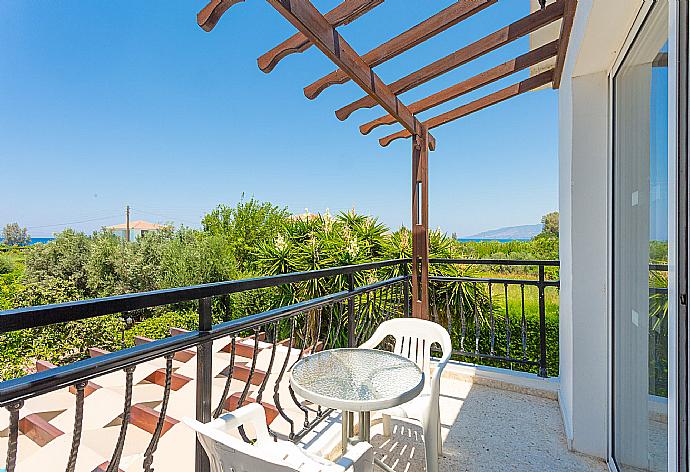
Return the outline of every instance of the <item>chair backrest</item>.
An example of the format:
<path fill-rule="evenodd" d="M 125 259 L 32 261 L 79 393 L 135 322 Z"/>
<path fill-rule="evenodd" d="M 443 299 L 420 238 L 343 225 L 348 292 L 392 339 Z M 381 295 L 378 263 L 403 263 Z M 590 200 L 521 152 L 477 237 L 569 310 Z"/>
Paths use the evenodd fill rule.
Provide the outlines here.
<path fill-rule="evenodd" d="M 430 371 L 431 348 L 434 343 L 438 344 L 442 351 L 442 357 L 446 358 L 450 356 L 452 349 L 450 336 L 444 327 L 434 322 L 415 318 L 396 318 L 381 323 L 371 338 L 377 345 L 388 336 L 394 337 L 395 341 L 393 352 L 409 359 L 416 363 L 425 374 L 425 382 L 428 387 L 431 378 Z M 366 347 L 375 347 L 368 344 Z"/>
<path fill-rule="evenodd" d="M 209 459 L 212 472 L 298 472 L 300 468 L 298 463 L 295 467 L 287 462 L 285 457 L 281 457 L 269 448 L 259 447 L 246 443 L 242 440 L 231 436 L 215 427 L 210 423 L 204 424 L 191 419 L 184 419 L 185 423 L 197 432 L 197 436 Z"/>

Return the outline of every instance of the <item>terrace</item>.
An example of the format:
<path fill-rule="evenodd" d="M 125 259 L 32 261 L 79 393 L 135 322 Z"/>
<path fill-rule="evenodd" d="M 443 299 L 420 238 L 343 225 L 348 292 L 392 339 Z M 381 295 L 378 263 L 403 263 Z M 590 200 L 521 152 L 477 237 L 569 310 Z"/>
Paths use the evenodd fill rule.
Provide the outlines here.
<path fill-rule="evenodd" d="M 0 312 L 0 333 L 29 329 L 115 314 L 136 319 L 159 307 L 196 308 L 199 327 L 189 332 L 170 325 L 169 336 L 159 340 L 136 338 L 137 346 L 113 352 L 92 348 L 90 358 L 58 367 L 38 359 L 35 373 L 0 383 L 0 449 L 7 472 L 61 469 L 71 471 L 210 470 L 209 460 L 192 430 L 181 421 L 191 417 L 203 423 L 250 404 L 262 405 L 271 436 L 332 460 L 341 454 L 341 413 L 298 396 L 290 384 L 293 365 L 308 356 L 342 347 L 359 347 L 386 320 L 411 318 L 429 320 L 448 330 L 453 353 L 441 379 L 440 415 L 443 450 L 439 470 L 618 470 L 663 470 L 688 458 L 682 420 L 688 409 L 673 377 L 678 372 L 673 352 L 677 307 L 664 284 L 649 286 L 652 273 L 669 273 L 666 264 L 649 264 L 649 212 L 637 217 L 626 207 L 610 209 L 609 161 L 602 158 L 614 147 L 609 139 L 645 133 L 613 133 L 608 114 L 613 65 L 600 63 L 632 46 L 626 35 L 636 30 L 606 8 L 611 5 L 637 12 L 628 1 L 580 3 L 575 0 L 531 1 L 531 14 L 386 85 L 373 69 L 498 2 L 494 0 L 461 0 L 361 56 L 336 31 L 382 4 L 383 0 L 346 0 L 324 15 L 307 0 L 267 0 L 299 32 L 259 58 L 259 68 L 268 73 L 285 57 L 316 46 L 338 69 L 305 87 L 305 95 L 312 100 L 327 87 L 353 80 L 367 95 L 335 111 L 341 121 L 357 110 L 381 105 L 386 114 L 359 127 L 363 135 L 382 125 L 400 125 L 403 129 L 380 139 L 382 147 L 398 139 L 411 138 L 411 258 L 27 308 Z M 561 261 L 525 261 L 434 259 L 429 257 L 428 154 L 437 144 L 429 131 L 514 97 L 548 86 L 556 89 L 567 83 L 560 110 L 566 131 L 561 151 Z M 379 460 L 394 471 L 421 471 L 426 469 L 423 434 L 418 423 L 394 419 L 390 438 L 383 435 L 383 419 L 374 412 L 370 441 Z M 527 35 L 531 40 L 530 51 L 406 106 L 398 96 Z M 242 293 L 250 296 L 269 290 L 286 294 L 285 302 L 249 316 L 213 324 L 227 297 Z M 620 200 L 638 210 L 649 196 L 650 145 L 633 140 L 628 153 L 649 159 L 627 164 L 643 183 L 632 182 Z M 422 122 L 417 115 L 523 71 L 530 77 Z M 659 41 L 663 35 L 657 30 L 639 73 L 630 87 L 649 83 L 652 69 L 672 64 Z M 238 0 L 213 0 L 197 16 L 198 24 L 208 32 Z M 610 239 L 614 211 L 631 220 L 613 250 Z M 321 288 L 317 298 L 302 299 L 289 296 L 300 283 Z M 579 51 L 570 53 L 571 32 L 582 8 L 595 20 L 580 17 Z M 652 27 L 658 28 L 667 11 L 643 1 Z M 622 274 L 638 274 L 613 291 L 613 262 Z M 628 97 L 648 97 L 648 89 L 625 89 Z M 614 319 L 613 299 L 623 307 L 623 316 Z M 432 349 L 434 370 L 444 353 Z M 639 129 L 650 126 L 643 106 Z M 237 434 L 252 443 L 252 431 Z M 486 277 L 488 265 L 501 269 Z M 560 314 L 555 324 L 549 306 Z M 384 341 L 380 349 L 395 349 Z"/>
<path fill-rule="evenodd" d="M 339 412 L 315 406 L 295 396 L 288 385 L 289 368 L 298 358 L 335 347 L 360 345 L 384 319 L 411 316 L 409 260 L 396 260 L 377 263 L 92 300 L 3 312 L 4 329 L 22 329 L 116 313 L 140 313 L 155 306 L 197 304 L 200 330 L 189 332 L 171 327 L 170 337 L 160 340 L 137 339 L 137 347 L 110 353 L 94 348 L 89 359 L 60 367 L 37 361 L 37 373 L 0 384 L 0 403 L 4 408 L 0 452 L 7 457 L 7 471 L 49 470 L 58 463 L 67 465 L 67 470 L 140 470 L 145 463 L 158 470 L 190 470 L 204 457 L 195 452 L 194 432 L 179 421 L 186 417 L 210 418 L 253 401 L 264 406 L 269 427 L 281 440 L 292 441 L 326 458 L 339 454 Z M 508 293 L 534 290 L 540 300 L 557 295 L 558 281 L 544 274 L 558 262 L 432 260 L 431 291 L 431 317 L 452 332 L 454 360 L 444 373 L 441 394 L 441 419 L 445 453 L 439 470 L 505 470 L 507 464 L 520 470 L 605 470 L 605 463 L 568 451 L 557 402 L 558 380 L 548 376 L 545 302 L 535 307 L 518 303 Z M 240 292 L 253 293 L 312 281 L 340 283 L 350 288 L 213 326 L 210 319 L 219 299 Z M 424 449 L 418 424 L 394 419 L 392 438 L 383 438 L 379 419 L 373 418 L 372 441 L 378 457 L 395 470 L 424 471 Z M 522 271 L 509 279 L 432 275 L 457 271 L 479 264 L 512 267 Z M 475 365 L 461 361 L 474 360 L 506 366 L 502 368 Z M 477 291 L 491 296 L 479 305 L 472 302 Z"/>

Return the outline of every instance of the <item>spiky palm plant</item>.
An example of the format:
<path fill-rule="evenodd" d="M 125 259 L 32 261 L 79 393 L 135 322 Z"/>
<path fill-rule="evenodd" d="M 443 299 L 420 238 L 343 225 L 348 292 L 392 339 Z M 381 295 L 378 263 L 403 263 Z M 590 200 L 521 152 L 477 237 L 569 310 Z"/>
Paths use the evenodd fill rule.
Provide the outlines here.
<path fill-rule="evenodd" d="M 259 248 L 256 255 L 258 268 L 262 274 L 269 275 L 299 271 L 312 271 L 330 267 L 359 264 L 379 260 L 411 257 L 412 241 L 410 231 L 404 228 L 392 233 L 376 219 L 350 211 L 333 217 L 329 214 L 308 215 L 291 218 L 273 241 L 265 241 Z M 389 289 L 356 298 L 355 305 L 358 337 L 363 338 L 386 317 L 402 315 L 401 294 Z M 450 308 L 456 313 L 462 303 L 464 310 L 471 310 L 477 302 L 480 314 L 485 314 L 489 299 L 481 286 L 476 291 L 467 284 L 444 284 L 434 284 L 431 291 L 432 316 L 439 312 L 438 307 L 447 300 Z M 314 279 L 282 288 L 275 302 L 277 306 L 315 298 L 348 289 L 348 276 L 341 275 L 330 278 Z M 452 239 L 439 230 L 430 232 L 430 257 L 449 258 L 456 256 L 456 249 Z M 354 274 L 354 286 L 363 286 L 401 274 L 401 266 L 392 266 L 378 270 L 362 271 Z M 347 318 L 340 306 L 325 308 L 321 315 L 333 316 L 332 326 L 321 326 L 340 338 L 341 345 L 346 341 Z M 308 313 L 299 336 L 302 343 L 307 344 L 316 336 L 319 326 L 316 313 Z M 432 275 L 453 276 L 471 276 L 473 268 L 449 264 L 432 267 Z M 447 317 L 436 314 L 435 318 L 439 322 L 447 325 Z"/>

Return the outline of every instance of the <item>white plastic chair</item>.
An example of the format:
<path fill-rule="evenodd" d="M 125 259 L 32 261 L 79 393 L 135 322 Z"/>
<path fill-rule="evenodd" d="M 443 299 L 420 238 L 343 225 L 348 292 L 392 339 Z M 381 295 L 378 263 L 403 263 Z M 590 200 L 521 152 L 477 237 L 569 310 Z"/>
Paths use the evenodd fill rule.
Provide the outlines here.
<path fill-rule="evenodd" d="M 442 455 L 441 429 L 439 399 L 441 374 L 451 356 L 452 345 L 449 333 L 440 324 L 416 318 L 398 318 L 383 322 L 369 339 L 359 347 L 374 349 L 389 335 L 395 339 L 394 352 L 415 362 L 425 374 L 425 383 L 422 393 L 414 399 L 400 406 L 382 411 L 383 419 L 384 436 L 391 436 L 390 416 L 412 419 L 422 422 L 426 454 L 427 472 L 438 472 L 438 456 Z M 442 356 L 435 369 L 433 378 L 430 374 L 431 356 L 431 345 L 438 343 L 442 351 Z"/>
<path fill-rule="evenodd" d="M 197 436 L 210 461 L 212 472 L 373 472 L 373 450 L 370 444 L 362 442 L 353 446 L 335 463 L 311 454 L 291 442 L 280 440 L 276 442 L 268 433 L 264 408 L 257 404 L 249 404 L 206 424 L 187 418 L 183 419 L 184 423 L 197 432 Z M 255 434 L 256 440 L 252 445 L 228 433 L 236 431 L 239 426 L 245 426 L 248 435 Z"/>

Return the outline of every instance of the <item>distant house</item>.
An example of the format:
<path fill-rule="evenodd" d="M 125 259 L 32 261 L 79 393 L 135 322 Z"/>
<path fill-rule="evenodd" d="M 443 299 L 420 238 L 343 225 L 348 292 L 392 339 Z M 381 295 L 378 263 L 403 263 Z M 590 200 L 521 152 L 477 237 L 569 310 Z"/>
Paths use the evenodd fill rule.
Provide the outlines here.
<path fill-rule="evenodd" d="M 160 231 L 170 228 L 170 226 L 153 223 L 141 220 L 140 220 L 130 222 L 130 240 L 135 240 L 147 232 Z M 127 227 L 125 223 L 106 227 L 105 229 L 126 240 Z"/>
<path fill-rule="evenodd" d="M 306 210 L 305 209 L 305 213 L 301 214 L 294 214 L 289 216 L 289 220 L 290 219 L 294 221 L 311 221 L 319 217 L 319 214 L 311 213 Z"/>

